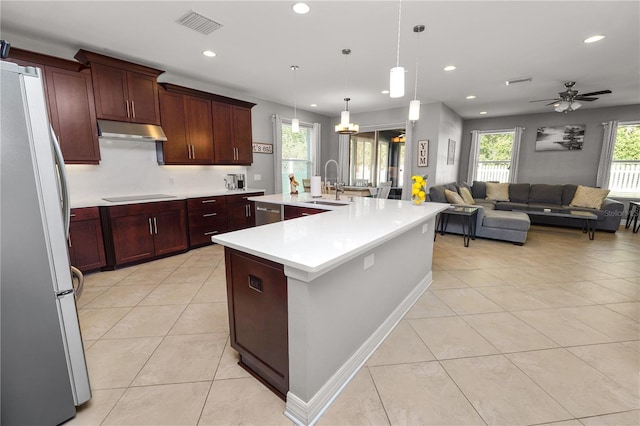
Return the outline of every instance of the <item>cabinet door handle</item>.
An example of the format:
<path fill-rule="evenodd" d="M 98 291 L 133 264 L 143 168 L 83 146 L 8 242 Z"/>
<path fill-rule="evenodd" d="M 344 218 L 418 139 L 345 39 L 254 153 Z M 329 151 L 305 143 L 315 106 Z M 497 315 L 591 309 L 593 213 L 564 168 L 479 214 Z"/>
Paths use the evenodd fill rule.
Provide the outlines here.
<path fill-rule="evenodd" d="M 149 228 L 150 234 L 153 235 L 152 219 L 150 218 L 148 218 Z"/>
<path fill-rule="evenodd" d="M 135 103 L 132 99 L 131 101 L 132 117 L 134 118 L 136 117 L 135 108 Z"/>
<path fill-rule="evenodd" d="M 74 217 L 77 215 L 75 213 L 71 213 L 70 216 L 70 217 Z"/>
<path fill-rule="evenodd" d="M 69 234 L 68 241 L 68 247 L 71 248 L 72 248 L 72 244 L 71 237 Z"/>
<path fill-rule="evenodd" d="M 126 112 L 128 119 L 130 116 L 130 110 L 129 101 L 127 100 L 125 100 Z"/>
<path fill-rule="evenodd" d="M 302 213 L 302 216 L 309 216 L 312 214 L 308 213 Z"/>
<path fill-rule="evenodd" d="M 195 148 L 193 144 L 189 145 L 191 146 L 192 154 L 192 159 L 196 159 Z"/>
<path fill-rule="evenodd" d="M 210 231 L 212 232 L 207 232 L 203 234 L 206 236 L 213 235 L 218 233 L 220 231 Z"/>
<path fill-rule="evenodd" d="M 155 232 L 155 234 L 158 234 L 157 220 L 155 216 L 153 219 L 153 220 Z"/>
<path fill-rule="evenodd" d="M 208 217 L 217 216 L 217 213 L 211 213 L 207 214 L 203 214 L 202 217 Z"/>
<path fill-rule="evenodd" d="M 202 200 L 201 202 L 202 204 L 209 203 L 214 203 L 218 200 L 213 199 L 211 200 Z"/>

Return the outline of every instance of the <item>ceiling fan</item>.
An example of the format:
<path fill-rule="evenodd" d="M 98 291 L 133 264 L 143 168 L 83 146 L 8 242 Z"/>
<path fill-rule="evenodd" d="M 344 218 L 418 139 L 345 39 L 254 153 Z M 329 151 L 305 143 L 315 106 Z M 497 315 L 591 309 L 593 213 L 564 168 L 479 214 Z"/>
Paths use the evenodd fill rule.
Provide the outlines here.
<path fill-rule="evenodd" d="M 603 90 L 581 94 L 576 90 L 572 89 L 576 82 L 566 82 L 565 84 L 566 90 L 558 93 L 559 97 L 551 99 L 546 99 L 530 101 L 531 102 L 553 101 L 545 106 L 554 105 L 557 112 L 568 112 L 573 111 L 581 107 L 582 105 L 579 101 L 586 101 L 590 102 L 599 99 L 593 96 L 613 93 L 611 90 Z"/>

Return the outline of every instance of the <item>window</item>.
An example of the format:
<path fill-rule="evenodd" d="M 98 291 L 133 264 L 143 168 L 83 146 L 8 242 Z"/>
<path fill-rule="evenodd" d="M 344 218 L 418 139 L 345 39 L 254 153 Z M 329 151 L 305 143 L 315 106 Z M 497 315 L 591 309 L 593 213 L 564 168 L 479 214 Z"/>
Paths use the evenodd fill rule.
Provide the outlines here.
<path fill-rule="evenodd" d="M 350 137 L 350 163 L 349 184 L 354 185 L 358 182 L 366 181 L 373 186 L 378 186 L 381 182 L 392 181 L 392 187 L 401 187 L 403 183 L 404 153 L 404 129 L 393 129 L 359 133 Z"/>
<path fill-rule="evenodd" d="M 300 124 L 299 132 L 295 133 L 292 130 L 291 124 L 283 122 L 281 127 L 282 137 L 282 170 L 281 174 L 282 184 L 282 193 L 288 193 L 290 189 L 289 176 L 292 172 L 300 185 L 297 189 L 300 192 L 304 192 L 304 187 L 302 179 L 309 179 L 313 173 L 313 158 L 312 127 Z"/>
<path fill-rule="evenodd" d="M 640 192 L 640 123 L 620 123 L 617 127 L 616 136 L 611 165 L 608 189 L 617 196 L 637 196 Z"/>
<path fill-rule="evenodd" d="M 501 132 L 481 133 L 479 136 L 477 170 L 474 180 L 485 181 L 509 182 L 511 157 L 513 148 L 514 132 L 510 131 L 508 132 Z"/>

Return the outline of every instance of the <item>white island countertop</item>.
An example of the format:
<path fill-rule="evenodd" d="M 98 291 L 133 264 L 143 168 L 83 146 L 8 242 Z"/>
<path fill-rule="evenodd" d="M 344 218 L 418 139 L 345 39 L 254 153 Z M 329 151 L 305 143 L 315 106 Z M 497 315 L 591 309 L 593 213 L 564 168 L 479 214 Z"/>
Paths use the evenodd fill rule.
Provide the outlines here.
<path fill-rule="evenodd" d="M 279 222 L 232 232 L 212 237 L 213 242 L 284 265 L 286 270 L 292 268 L 304 274 L 309 278 L 320 275 L 353 258 L 421 224 L 425 224 L 439 212 L 447 208 L 449 204 L 435 203 L 425 203 L 417 207 L 409 201 L 386 199 L 355 197 L 353 202 L 348 202 L 346 197 L 342 196 L 343 206 L 317 205 L 304 202 L 314 200 L 307 194 L 303 193 L 296 196 L 285 194 L 270 195 L 249 198 L 253 201 L 331 210 L 325 213 Z M 325 196 L 324 200 L 333 201 L 336 197 Z M 414 232 L 423 232 L 423 228 L 417 228 Z"/>

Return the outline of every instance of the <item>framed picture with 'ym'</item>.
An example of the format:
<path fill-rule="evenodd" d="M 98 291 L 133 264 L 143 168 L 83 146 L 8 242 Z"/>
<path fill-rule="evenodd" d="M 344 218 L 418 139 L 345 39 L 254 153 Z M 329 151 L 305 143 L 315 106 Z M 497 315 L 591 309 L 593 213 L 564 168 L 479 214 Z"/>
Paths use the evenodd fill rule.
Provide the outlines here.
<path fill-rule="evenodd" d="M 428 159 L 429 141 L 427 140 L 421 140 L 423 141 L 418 141 L 417 162 L 417 166 L 420 167 L 424 167 L 428 166 Z"/>

